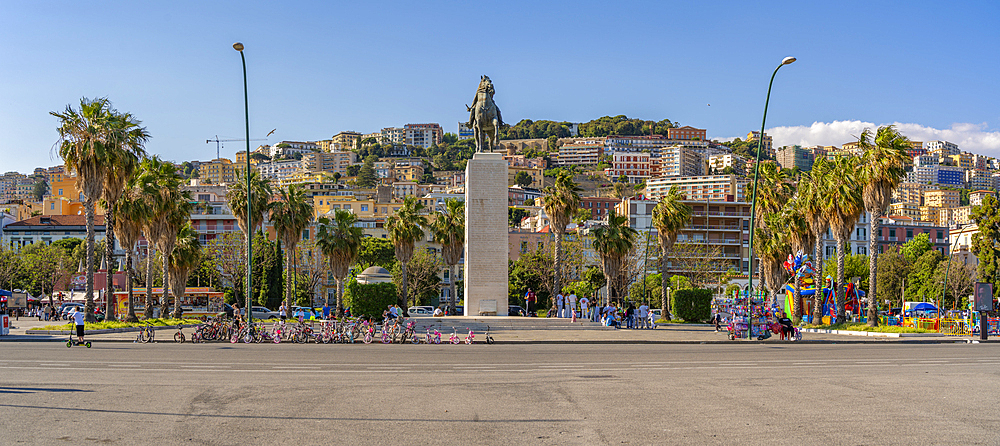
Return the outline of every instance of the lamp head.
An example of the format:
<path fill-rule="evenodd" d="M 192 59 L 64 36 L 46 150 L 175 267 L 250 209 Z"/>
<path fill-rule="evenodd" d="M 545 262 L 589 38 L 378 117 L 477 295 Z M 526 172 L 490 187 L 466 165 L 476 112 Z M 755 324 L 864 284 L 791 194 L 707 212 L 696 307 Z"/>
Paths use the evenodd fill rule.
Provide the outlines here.
<path fill-rule="evenodd" d="M 789 57 L 784 58 L 782 61 L 782 65 L 787 65 L 792 63 L 796 61 L 797 59 L 794 57 L 789 56 Z"/>
<path fill-rule="evenodd" d="M 244 47 L 243 43 L 237 42 L 233 44 L 233 48 L 238 51 L 241 52 L 243 51 Z M 794 62 L 794 57 L 793 60 Z"/>

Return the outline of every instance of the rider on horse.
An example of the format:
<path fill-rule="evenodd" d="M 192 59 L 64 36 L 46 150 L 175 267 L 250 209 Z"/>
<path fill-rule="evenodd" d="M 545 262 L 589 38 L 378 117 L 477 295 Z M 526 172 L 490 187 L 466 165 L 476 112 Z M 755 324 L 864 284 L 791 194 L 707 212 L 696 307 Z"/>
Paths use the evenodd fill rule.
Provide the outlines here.
<path fill-rule="evenodd" d="M 492 83 L 489 77 L 484 75 L 477 89 L 477 93 L 472 103 L 472 106 L 466 106 L 470 113 L 470 118 L 468 122 L 469 128 L 473 128 L 475 124 L 475 111 L 479 97 L 479 93 L 486 93 L 492 101 L 495 91 Z M 503 127 L 503 123 L 499 107 L 495 105 L 497 117 L 500 123 L 500 126 Z"/>

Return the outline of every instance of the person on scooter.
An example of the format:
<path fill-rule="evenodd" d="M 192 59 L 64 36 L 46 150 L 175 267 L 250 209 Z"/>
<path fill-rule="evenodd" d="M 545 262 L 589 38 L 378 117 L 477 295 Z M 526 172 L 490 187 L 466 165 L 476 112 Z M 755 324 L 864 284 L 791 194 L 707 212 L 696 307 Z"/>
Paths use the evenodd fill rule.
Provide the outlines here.
<path fill-rule="evenodd" d="M 84 332 L 85 322 L 85 312 L 74 308 L 74 312 L 72 314 L 76 325 L 76 329 L 78 340 L 78 345 L 84 344 L 84 338 L 85 330 Z"/>

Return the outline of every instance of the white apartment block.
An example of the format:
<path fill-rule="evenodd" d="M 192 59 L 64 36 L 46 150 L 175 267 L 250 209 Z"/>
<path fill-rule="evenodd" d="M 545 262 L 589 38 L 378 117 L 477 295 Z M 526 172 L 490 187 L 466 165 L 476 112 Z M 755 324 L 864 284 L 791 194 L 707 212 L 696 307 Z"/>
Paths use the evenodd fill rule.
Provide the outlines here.
<path fill-rule="evenodd" d="M 672 187 L 676 186 L 679 190 L 688 200 L 697 201 L 707 201 L 730 202 L 738 200 L 738 192 L 737 175 L 724 175 L 695 176 L 673 177 L 662 176 L 648 180 L 646 186 L 646 196 L 653 200 L 658 200 L 669 192 Z"/>
<path fill-rule="evenodd" d="M 298 173 L 302 168 L 304 163 L 300 160 L 285 160 L 281 161 L 258 163 L 256 166 L 262 177 L 267 178 L 273 181 L 279 181 L 284 180 Z"/>
<path fill-rule="evenodd" d="M 347 173 L 347 167 L 357 162 L 357 153 L 349 151 L 334 151 L 332 152 L 317 152 L 305 154 L 302 158 L 302 169 L 313 172 L 339 173 L 345 177 Z"/>
<path fill-rule="evenodd" d="M 969 169 L 965 171 L 966 188 L 974 190 L 990 189 L 993 185 L 993 179 L 990 171 L 982 169 Z"/>
<path fill-rule="evenodd" d="M 381 130 L 382 144 L 405 145 L 406 143 L 406 130 L 402 128 L 389 127 L 391 128 L 384 128 Z"/>
<path fill-rule="evenodd" d="M 741 174 L 745 173 L 746 160 L 740 156 L 735 154 L 716 154 L 708 157 L 708 163 L 709 167 L 720 172 L 727 168 L 733 168 L 736 173 Z"/>
<path fill-rule="evenodd" d="M 929 154 L 935 154 L 942 156 L 959 155 L 961 152 L 957 144 L 946 141 L 931 141 L 923 143 L 923 148 L 926 149 Z"/>
<path fill-rule="evenodd" d="M 936 155 L 923 154 L 925 155 L 913 156 L 913 165 L 916 167 L 926 167 L 935 166 L 939 165 L 940 158 Z"/>
<path fill-rule="evenodd" d="M 297 154 L 304 154 L 319 151 L 320 147 L 317 143 L 309 142 L 287 141 L 282 141 L 270 146 L 262 146 L 267 147 L 268 155 L 273 159 L 282 156 L 291 156 Z"/>
<path fill-rule="evenodd" d="M 561 166 L 574 165 L 593 165 L 599 163 L 604 154 L 603 148 L 603 144 L 597 141 L 587 141 L 582 143 L 566 144 L 559 148 L 559 152 L 554 164 Z"/>
<path fill-rule="evenodd" d="M 443 131 L 439 124 L 431 123 L 433 124 L 408 124 L 404 126 L 405 140 L 406 145 L 428 148 L 443 141 Z"/>

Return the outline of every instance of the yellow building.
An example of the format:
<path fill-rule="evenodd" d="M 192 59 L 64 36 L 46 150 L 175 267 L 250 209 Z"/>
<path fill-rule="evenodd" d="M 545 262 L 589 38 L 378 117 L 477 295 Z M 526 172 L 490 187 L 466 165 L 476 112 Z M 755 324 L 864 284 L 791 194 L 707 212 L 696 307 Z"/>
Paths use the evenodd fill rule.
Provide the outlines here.
<path fill-rule="evenodd" d="M 904 216 L 912 218 L 913 220 L 917 220 L 921 219 L 920 207 L 917 203 L 909 202 L 899 202 L 897 203 L 892 203 L 889 208 L 889 215 L 898 216 Z"/>
<path fill-rule="evenodd" d="M 50 183 L 51 194 L 43 199 L 41 206 L 42 215 L 82 215 L 84 211 L 83 200 L 83 193 L 77 187 L 77 177 L 64 175 L 61 180 Z M 103 214 L 103 208 L 98 204 L 95 211 L 99 214 Z"/>
<path fill-rule="evenodd" d="M 932 187 L 925 184 L 908 182 L 904 182 L 897 187 L 893 193 L 893 197 L 894 201 L 907 202 L 915 203 L 919 205 L 923 204 L 924 197 L 923 195 L 926 190 L 930 190 Z"/>
<path fill-rule="evenodd" d="M 516 184 L 514 179 L 519 172 L 525 172 L 530 176 L 532 181 L 527 187 L 529 188 L 540 189 L 543 187 L 544 177 L 544 170 L 541 168 L 522 166 L 508 166 L 508 185 L 510 186 Z"/>
<path fill-rule="evenodd" d="M 330 151 L 338 148 L 343 151 L 348 151 L 352 150 L 356 147 L 357 141 L 359 141 L 361 137 L 361 133 L 350 131 L 343 131 L 333 137 L 331 146 L 328 146 Z"/>
<path fill-rule="evenodd" d="M 218 185 L 227 184 L 235 181 L 237 171 L 239 166 L 243 166 L 245 162 L 245 158 L 243 158 L 243 163 L 239 163 L 234 164 L 231 160 L 225 158 L 221 158 L 199 165 L 199 178 L 205 182 Z M 237 160 L 246 153 L 243 154 L 237 153 Z"/>
<path fill-rule="evenodd" d="M 924 205 L 927 206 L 943 208 L 951 208 L 958 207 L 960 203 L 960 192 L 956 190 L 939 189 L 939 190 L 924 191 Z"/>
<path fill-rule="evenodd" d="M 935 223 L 936 224 L 939 220 L 940 212 L 941 208 L 937 207 L 925 206 L 920 206 L 920 220 L 922 221 Z"/>
<path fill-rule="evenodd" d="M 338 195 L 318 195 L 313 197 L 313 208 L 317 217 L 336 210 L 349 210 L 360 218 L 373 218 L 376 214 L 375 200 L 359 200 L 353 195 L 344 196 Z"/>
<path fill-rule="evenodd" d="M 965 152 L 959 154 L 953 155 L 949 155 L 945 158 L 952 160 L 951 161 L 954 165 L 959 167 L 963 169 L 975 169 L 975 162 L 974 157 L 971 153 Z"/>
<path fill-rule="evenodd" d="M 395 181 L 412 182 L 418 182 L 422 179 L 424 171 L 423 167 L 419 165 L 402 165 L 404 166 L 396 165 L 393 170 Z"/>

